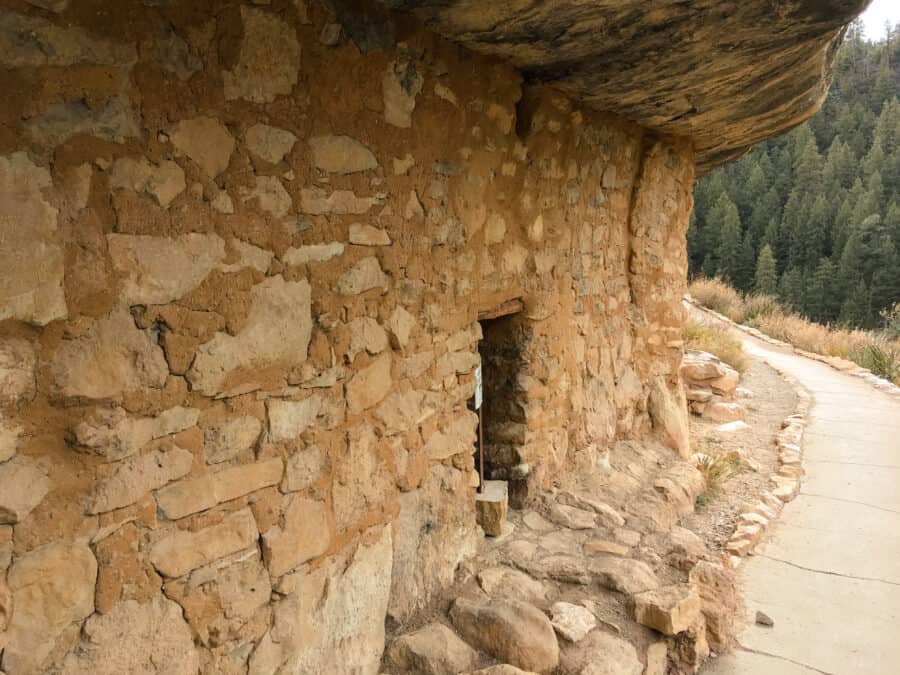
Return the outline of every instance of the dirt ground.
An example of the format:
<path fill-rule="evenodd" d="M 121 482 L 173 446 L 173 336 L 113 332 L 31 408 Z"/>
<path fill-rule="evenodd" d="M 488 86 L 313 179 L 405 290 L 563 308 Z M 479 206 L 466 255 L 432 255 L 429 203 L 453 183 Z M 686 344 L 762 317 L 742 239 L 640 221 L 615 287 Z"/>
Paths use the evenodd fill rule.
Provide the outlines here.
<path fill-rule="evenodd" d="M 696 512 L 684 518 L 681 525 L 697 533 L 712 550 L 722 550 L 736 527 L 738 516 L 744 511 L 746 506 L 756 502 L 762 492 L 770 488 L 768 477 L 778 469 L 774 436 L 781 427 L 782 420 L 794 412 L 797 401 L 793 389 L 767 364 L 754 360 L 750 368 L 742 375 L 740 386 L 752 393 L 752 397 L 738 399 L 748 410 L 747 422 L 751 428 L 733 432 L 721 432 L 716 429 L 721 425 L 695 416 L 691 416 L 691 437 L 693 450 L 711 455 L 740 449 L 756 470 L 746 468 L 722 483 L 721 488 L 706 501 L 698 503 Z"/>

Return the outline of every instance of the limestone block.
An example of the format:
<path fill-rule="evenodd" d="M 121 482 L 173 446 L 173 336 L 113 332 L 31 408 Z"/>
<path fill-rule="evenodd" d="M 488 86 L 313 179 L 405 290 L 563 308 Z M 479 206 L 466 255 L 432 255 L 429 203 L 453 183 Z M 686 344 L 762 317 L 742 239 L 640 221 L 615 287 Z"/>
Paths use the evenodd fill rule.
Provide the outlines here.
<path fill-rule="evenodd" d="M 559 601 L 550 606 L 551 618 L 551 623 L 558 634 L 565 639 L 573 643 L 581 641 L 588 633 L 596 627 L 597 623 L 595 616 L 587 609 L 579 605 Z"/>
<path fill-rule="evenodd" d="M 19 444 L 19 439 L 23 431 L 21 427 L 11 424 L 0 417 L 0 463 L 5 462 L 15 455 Z"/>
<path fill-rule="evenodd" d="M 323 262 L 329 260 L 342 254 L 344 250 L 344 244 L 337 242 L 333 242 L 328 244 L 317 244 L 299 247 L 293 247 L 288 249 L 282 258 L 285 264 L 290 265 L 299 265 L 311 262 Z"/>
<path fill-rule="evenodd" d="M 328 466 L 328 458 L 324 450 L 314 444 L 296 451 L 288 457 L 284 477 L 280 488 L 282 492 L 292 492 L 306 489 L 319 480 Z"/>
<path fill-rule="evenodd" d="M 349 410 L 351 414 L 359 413 L 372 407 L 384 399 L 392 387 L 391 367 L 392 361 L 390 353 L 384 353 L 373 360 L 371 364 L 360 370 L 354 375 L 346 385 L 346 398 Z"/>
<path fill-rule="evenodd" d="M 246 202 L 255 200 L 257 207 L 276 218 L 283 218 L 291 211 L 293 204 L 290 194 L 285 189 L 279 178 L 272 176 L 254 176 L 254 186 L 248 188 L 242 187 L 239 191 L 242 201 Z"/>
<path fill-rule="evenodd" d="M 204 432 L 204 447 L 206 462 L 210 465 L 230 460 L 245 451 L 255 446 L 262 429 L 262 424 L 257 418 L 250 416 L 240 416 L 206 428 Z"/>
<path fill-rule="evenodd" d="M 415 108 L 417 95 L 421 92 L 424 81 L 423 77 L 418 71 L 415 63 L 407 61 L 396 61 L 389 64 L 382 79 L 382 87 L 385 119 L 389 124 L 402 128 L 409 128 L 412 124 L 412 113 Z"/>
<path fill-rule="evenodd" d="M 174 434 L 196 425 L 200 410 L 178 406 L 167 410 L 155 417 L 129 418 L 122 408 L 97 411 L 94 416 L 78 424 L 73 430 L 77 450 L 101 456 L 108 461 L 116 461 L 135 454 L 150 441 Z"/>
<path fill-rule="evenodd" d="M 666 675 L 668 667 L 668 644 L 664 641 L 660 641 L 652 644 L 647 647 L 646 655 L 647 663 L 644 675 Z"/>
<path fill-rule="evenodd" d="M 686 630 L 700 618 L 701 602 L 696 586 L 692 584 L 675 584 L 640 593 L 634 596 L 635 608 L 635 621 L 667 635 L 674 635 Z"/>
<path fill-rule="evenodd" d="M 85 134 L 114 143 L 125 143 L 127 139 L 141 137 L 140 126 L 131 102 L 125 96 L 115 96 L 104 100 L 89 103 L 82 100 L 69 101 L 50 105 L 39 115 L 30 118 L 26 123 L 26 129 L 36 142 L 46 147 L 53 148 L 80 134 Z"/>
<path fill-rule="evenodd" d="M 347 446 L 334 461 L 332 494 L 335 522 L 338 530 L 345 530 L 368 512 L 381 505 L 393 489 L 393 482 L 380 452 L 378 439 L 372 426 L 363 424 L 350 429 L 347 435 Z"/>
<path fill-rule="evenodd" d="M 319 395 L 315 394 L 299 401 L 285 400 L 270 400 L 267 405 L 269 418 L 268 440 L 276 443 L 297 438 L 310 426 L 314 423 L 322 405 L 322 399 Z"/>
<path fill-rule="evenodd" d="M 64 263 L 63 249 L 57 233 L 57 210 L 44 198 L 43 191 L 52 185 L 49 171 L 32 163 L 26 152 L 17 152 L 0 158 L 0 240 L 3 244 L 0 248 L 0 321 L 10 318 L 41 325 L 67 317 L 67 308 L 63 287 Z M 0 35 L 3 30 L 3 23 L 18 15 L 6 11 L 0 21 Z M 0 61 L 3 55 L 0 46 Z"/>
<path fill-rule="evenodd" d="M 0 405 L 15 405 L 32 400 L 36 393 L 35 367 L 37 358 L 32 343 L 21 339 L 11 338 L 0 341 Z"/>
<path fill-rule="evenodd" d="M 150 673 L 173 675 L 192 675 L 200 670 L 200 659 L 193 642 L 190 628 L 183 618 L 181 608 L 175 603 L 158 595 L 146 603 L 129 600 L 116 604 L 109 613 L 92 615 L 85 624 L 81 642 L 65 658 L 61 670 L 68 675 L 119 675 L 123 673 Z"/>
<path fill-rule="evenodd" d="M 402 307 L 398 306 L 393 311 L 387 322 L 387 326 L 390 333 L 391 341 L 394 347 L 401 349 L 406 347 L 416 325 L 416 321 L 415 317 Z"/>
<path fill-rule="evenodd" d="M 10 674 L 44 672 L 44 662 L 54 649 L 56 642 L 73 623 L 79 622 L 94 611 L 94 594 L 97 564 L 92 552 L 86 545 L 55 541 L 19 557 L 8 571 L 7 582 L 13 597 L 13 615 L 7 632 L 2 664 L 3 669 Z"/>
<path fill-rule="evenodd" d="M 208 177 L 214 178 L 227 169 L 235 146 L 235 140 L 228 130 L 219 120 L 204 115 L 178 122 L 169 134 L 171 142 L 179 152 L 187 156 L 199 166 Z"/>
<path fill-rule="evenodd" d="M 244 549 L 256 543 L 259 534 L 250 508 L 245 508 L 224 517 L 221 522 L 195 532 L 176 530 L 158 540 L 151 548 L 149 558 L 154 567 L 166 577 L 178 577 L 215 560 Z"/>
<path fill-rule="evenodd" d="M 306 361 L 312 328 L 310 286 L 306 280 L 287 282 L 279 275 L 268 278 L 251 289 L 251 306 L 245 325 L 236 336 L 218 332 L 212 340 L 201 346 L 187 376 L 192 388 L 208 396 L 219 394 L 229 379 L 240 372 L 277 365 L 288 367 L 299 365 Z"/>
<path fill-rule="evenodd" d="M 475 432 L 478 422 L 478 418 L 476 414 L 470 411 L 465 411 L 441 430 L 433 432 L 425 444 L 424 449 L 428 457 L 433 461 L 439 461 L 447 459 L 457 454 L 474 451 L 476 439 Z"/>
<path fill-rule="evenodd" d="M 362 259 L 342 274 L 338 282 L 337 291 L 343 295 L 356 295 L 372 289 L 381 289 L 382 293 L 387 292 L 390 282 L 390 277 L 384 273 L 377 258 L 371 256 Z"/>
<path fill-rule="evenodd" d="M 367 147 L 357 140 L 345 135 L 312 136 L 308 141 L 311 150 L 313 166 L 330 173 L 347 174 L 369 170 L 377 167 L 378 163 L 374 155 Z"/>
<path fill-rule="evenodd" d="M 581 675 L 642 675 L 643 666 L 638 657 L 636 649 L 628 640 L 600 630 L 595 630 L 577 645 L 582 656 L 578 663 L 580 668 L 577 672 Z M 603 655 L 599 659 L 596 655 Z"/>
<path fill-rule="evenodd" d="M 477 576 L 479 584 L 484 592 L 493 597 L 520 600 L 541 606 L 547 601 L 550 592 L 546 585 L 525 573 L 510 567 L 499 566 L 486 568 L 478 571 Z"/>
<path fill-rule="evenodd" d="M 375 318 L 368 317 L 359 317 L 350 321 L 347 325 L 350 341 L 349 350 L 347 356 L 351 363 L 357 354 L 364 352 L 374 355 L 381 353 L 389 346 L 388 335 Z"/>
<path fill-rule="evenodd" d="M 710 403 L 706 406 L 703 412 L 703 417 L 719 423 L 726 423 L 745 419 L 746 415 L 746 409 L 740 404 L 720 401 Z"/>
<path fill-rule="evenodd" d="M 281 481 L 283 473 L 283 464 L 281 459 L 277 457 L 249 464 L 237 465 L 194 478 L 183 479 L 157 491 L 156 500 L 160 511 L 166 518 L 173 520 L 214 507 L 218 504 L 232 500 L 269 486 L 276 485 Z"/>
<path fill-rule="evenodd" d="M 158 205 L 163 208 L 168 208 L 172 201 L 186 189 L 186 185 L 184 173 L 180 166 L 172 160 L 163 160 L 158 164 L 154 164 L 143 157 L 137 160 L 129 157 L 124 157 L 116 160 L 113 164 L 109 178 L 109 186 L 114 189 L 129 189 L 139 193 L 145 193 L 151 196 Z"/>
<path fill-rule="evenodd" d="M 124 460 L 116 466 L 112 474 L 98 482 L 88 502 L 87 514 L 98 514 L 127 506 L 141 500 L 147 493 L 189 473 L 193 462 L 192 452 L 176 447 L 167 451 L 157 450 Z"/>
<path fill-rule="evenodd" d="M 385 434 L 390 435 L 401 434 L 416 428 L 436 413 L 441 407 L 442 398 L 436 393 L 424 391 L 411 390 L 404 393 L 395 393 L 388 395 L 376 409 L 374 414 L 385 426 Z"/>
<path fill-rule="evenodd" d="M 331 538 L 326 509 L 324 502 L 314 500 L 298 495 L 291 495 L 284 516 L 283 525 L 273 527 L 262 535 L 263 551 L 269 572 L 273 577 L 282 575 L 299 565 L 323 554 L 329 547 Z"/>
<path fill-rule="evenodd" d="M 589 509 L 594 511 L 598 516 L 600 524 L 610 529 L 624 526 L 626 521 L 619 511 L 604 502 L 581 495 L 562 490 L 557 497 L 559 503 L 564 504 L 585 510 Z"/>
<path fill-rule="evenodd" d="M 349 240 L 351 244 L 365 246 L 387 246 L 391 245 L 391 239 L 386 231 L 373 226 L 359 223 L 352 223 L 349 229 Z"/>
<path fill-rule="evenodd" d="M 350 559 L 331 559 L 310 574 L 302 575 L 295 590 L 275 606 L 273 626 L 260 642 L 250 659 L 248 675 L 265 675 L 275 672 L 318 673 L 378 673 L 385 639 L 384 623 L 389 595 L 393 553 L 390 527 L 384 527 L 377 531 L 369 531 Z"/>
<path fill-rule="evenodd" d="M 630 594 L 643 592 L 659 587 L 660 583 L 652 569 L 645 563 L 634 559 L 605 556 L 592 558 L 589 567 L 590 571 L 604 587 Z"/>
<path fill-rule="evenodd" d="M 432 623 L 413 632 L 402 635 L 393 641 L 387 653 L 387 663 L 399 672 L 416 673 L 424 675 L 455 675 L 475 666 L 478 661 L 478 653 L 463 641 L 448 627 L 439 623 Z"/>
<path fill-rule="evenodd" d="M 486 480 L 481 492 L 476 493 L 476 520 L 487 536 L 498 536 L 502 533 L 508 510 L 508 494 L 506 481 L 499 480 L 495 481 Z"/>
<path fill-rule="evenodd" d="M 498 244 L 504 240 L 507 228 L 505 220 L 500 214 L 493 213 L 488 216 L 485 224 L 484 235 L 484 241 L 486 245 Z"/>
<path fill-rule="evenodd" d="M 578 508 L 557 503 L 552 505 L 548 513 L 549 519 L 562 527 L 573 529 L 593 529 L 596 525 L 596 515 L 592 512 L 584 510 Z"/>
<path fill-rule="evenodd" d="M 663 377 L 658 377 L 653 380 L 650 390 L 648 408 L 654 427 L 662 434 L 664 443 L 682 457 L 686 458 L 690 456 L 690 438 L 689 434 L 687 404 L 680 387 L 673 391 L 667 385 Z"/>
<path fill-rule="evenodd" d="M 466 641 L 501 661 L 528 670 L 539 672 L 548 672 L 555 668 L 559 661 L 559 647 L 553 627 L 547 617 L 532 605 L 519 601 L 494 600 L 486 602 L 480 602 L 458 597 L 451 606 L 450 615 L 456 629 Z"/>
<path fill-rule="evenodd" d="M 282 161 L 291 150 L 298 138 L 290 131 L 261 123 L 257 123 L 249 128 L 245 133 L 244 139 L 248 149 L 255 156 L 271 164 L 276 164 Z"/>
<path fill-rule="evenodd" d="M 301 209 L 303 213 L 314 215 L 325 215 L 329 214 L 342 215 L 360 215 L 366 213 L 373 207 L 381 203 L 381 199 L 374 197 L 360 197 L 350 190 L 336 190 L 329 193 L 322 188 L 315 186 L 301 189 Z"/>
<path fill-rule="evenodd" d="M 243 99 L 256 103 L 271 103 L 280 95 L 289 95 L 297 81 L 301 52 L 294 28 L 274 14 L 258 8 L 242 6 L 243 35 L 237 64 L 233 70 L 222 72 L 225 100 Z"/>
<path fill-rule="evenodd" d="M 51 483 L 44 468 L 32 459 L 24 456 L 16 456 L 0 465 L 0 525 L 7 524 L 15 524 L 25 519 L 28 515 L 43 499 L 51 488 Z"/>

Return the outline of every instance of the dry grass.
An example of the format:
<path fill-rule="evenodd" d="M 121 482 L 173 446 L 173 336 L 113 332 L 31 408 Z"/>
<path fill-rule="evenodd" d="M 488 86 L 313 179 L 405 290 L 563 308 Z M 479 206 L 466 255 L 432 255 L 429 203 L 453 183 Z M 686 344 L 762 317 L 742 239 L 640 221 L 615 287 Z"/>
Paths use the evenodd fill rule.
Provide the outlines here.
<path fill-rule="evenodd" d="M 744 351 L 741 342 L 725 329 L 692 321 L 688 321 L 683 328 L 683 335 L 686 348 L 696 350 L 704 351 L 712 354 L 741 373 L 745 372 L 750 364 L 750 359 Z"/>
<path fill-rule="evenodd" d="M 812 322 L 785 309 L 772 297 L 759 295 L 743 296 L 720 280 L 703 278 L 691 283 L 689 289 L 692 297 L 701 304 L 722 314 L 737 322 L 752 325 L 771 337 L 791 344 L 803 350 L 827 356 L 834 356 L 850 360 L 880 376 L 900 385 L 900 338 L 891 336 L 889 332 L 877 332 L 823 325 Z"/>
<path fill-rule="evenodd" d="M 724 452 L 720 451 L 709 454 L 699 453 L 695 455 L 695 466 L 702 475 L 705 482 L 705 490 L 696 498 L 696 508 L 701 509 L 721 493 L 724 483 L 737 474 L 749 468 L 747 464 L 736 451 Z"/>

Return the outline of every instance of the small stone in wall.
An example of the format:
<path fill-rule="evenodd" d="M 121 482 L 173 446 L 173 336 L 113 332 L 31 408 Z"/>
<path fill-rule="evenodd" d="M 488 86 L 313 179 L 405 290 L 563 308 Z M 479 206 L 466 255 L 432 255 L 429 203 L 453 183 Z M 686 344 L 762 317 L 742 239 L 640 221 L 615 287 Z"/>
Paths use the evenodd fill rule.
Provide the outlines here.
<path fill-rule="evenodd" d="M 180 121 L 169 133 L 170 140 L 177 150 L 186 155 L 198 165 L 208 177 L 214 178 L 227 169 L 235 144 L 235 140 L 224 125 L 219 120 L 205 116 L 200 116 L 195 118 Z"/>
<path fill-rule="evenodd" d="M 389 346 L 387 333 L 376 320 L 370 317 L 359 317 L 349 322 L 347 326 L 350 339 L 350 344 L 347 356 L 351 364 L 358 353 L 365 352 L 374 355 L 381 353 Z"/>
<path fill-rule="evenodd" d="M 193 461 L 192 452 L 174 446 L 169 451 L 157 450 L 127 459 L 118 464 L 111 475 L 99 481 L 90 498 L 87 510 L 87 514 L 99 514 L 130 505 L 140 500 L 152 490 L 165 486 L 169 482 L 185 475 L 190 471 Z"/>
<path fill-rule="evenodd" d="M 122 408 L 97 411 L 92 418 L 83 421 L 74 427 L 73 432 L 77 450 L 101 456 L 108 461 L 118 461 L 136 453 L 153 440 L 174 434 L 196 425 L 200 410 L 178 406 L 167 410 L 155 417 L 129 417 Z"/>
<path fill-rule="evenodd" d="M 289 95 L 298 79 L 301 51 L 294 28 L 274 14 L 264 10 L 245 6 L 241 7 L 243 34 L 238 61 L 234 69 L 222 72 L 225 100 L 243 99 L 256 103 L 271 103 L 280 95 Z"/>
<path fill-rule="evenodd" d="M 224 190 L 220 190 L 215 195 L 210 202 L 211 207 L 219 213 L 228 214 L 234 214 L 234 206 L 233 201 L 229 194 Z"/>
<path fill-rule="evenodd" d="M 256 123 L 245 132 L 245 142 L 249 151 L 255 156 L 271 164 L 279 164 L 293 147 L 297 139 L 296 135 L 288 130 L 260 123 Z"/>
<path fill-rule="evenodd" d="M 382 293 L 387 292 L 391 278 L 382 271 L 379 260 L 371 255 L 361 260 L 341 275 L 337 285 L 337 292 L 343 295 L 356 295 L 372 289 L 381 289 Z"/>
<path fill-rule="evenodd" d="M 7 582 L 13 597 L 13 613 L 8 631 L 4 635 L 6 642 L 3 653 L 2 668 L 10 674 L 45 672 L 45 661 L 55 649 L 57 641 L 75 622 L 79 622 L 94 611 L 94 597 L 97 563 L 90 549 L 82 544 L 55 541 L 19 557 L 8 571 Z"/>
<path fill-rule="evenodd" d="M 118 603 L 108 613 L 92 615 L 85 623 L 81 641 L 65 658 L 61 671 L 69 675 L 111 675 L 115 673 L 155 673 L 159 675 L 193 675 L 200 670 L 199 655 L 193 641 L 190 628 L 183 618 L 182 609 L 174 602 L 158 595 L 143 603 L 131 600 Z"/>
<path fill-rule="evenodd" d="M 354 223 L 350 225 L 349 234 L 350 243 L 355 245 L 370 246 L 387 246 L 391 245 L 391 240 L 388 234 L 385 230 L 369 225 L 358 223 Z"/>
<path fill-rule="evenodd" d="M 53 148 L 80 134 L 85 134 L 114 143 L 124 143 L 127 139 L 140 137 L 141 133 L 136 114 L 130 101 L 123 96 L 115 96 L 104 101 L 89 104 L 80 100 L 53 104 L 44 109 L 42 113 L 27 120 L 26 127 L 33 139 L 45 147 Z"/>
<path fill-rule="evenodd" d="M 404 209 L 404 219 L 409 220 L 424 218 L 425 213 L 422 205 L 415 190 L 411 190 L 410 194 Z"/>
<path fill-rule="evenodd" d="M 84 163 L 77 166 L 70 167 L 64 171 L 63 178 L 63 184 L 68 199 L 71 205 L 77 209 L 84 209 L 87 205 L 90 195 L 93 170 L 89 163 Z"/>
<path fill-rule="evenodd" d="M 476 414 L 470 411 L 466 411 L 447 425 L 441 430 L 433 432 L 423 448 L 431 461 L 442 461 L 474 447 L 478 418 Z"/>
<path fill-rule="evenodd" d="M 262 429 L 262 424 L 256 417 L 248 416 L 241 416 L 206 428 L 204 435 L 204 446 L 206 462 L 210 464 L 222 463 L 231 459 L 255 446 Z"/>
<path fill-rule="evenodd" d="M 312 154 L 312 162 L 315 167 L 330 173 L 347 174 L 369 170 L 377 167 L 378 163 L 374 155 L 367 147 L 357 140 L 345 135 L 312 136 L 308 141 Z"/>
<path fill-rule="evenodd" d="M 592 630 L 596 627 L 597 623 L 595 616 L 587 609 L 581 606 L 565 602 L 556 602 L 551 607 L 551 622 L 558 635 L 571 642 L 580 642 Z"/>
<path fill-rule="evenodd" d="M 184 172 L 178 164 L 170 160 L 164 160 L 157 164 L 153 164 L 145 158 L 136 159 L 124 157 L 116 160 L 113 164 L 109 179 L 110 187 L 116 189 L 128 189 L 150 195 L 160 207 L 167 208 L 175 198 L 183 192 L 186 188 Z"/>
<path fill-rule="evenodd" d="M 17 451 L 19 443 L 19 439 L 23 431 L 21 427 L 9 423 L 0 416 L 0 463 L 5 462 L 14 456 Z"/>
<path fill-rule="evenodd" d="M 314 500 L 298 495 L 291 495 L 285 511 L 283 526 L 275 526 L 262 535 L 263 552 L 270 575 L 274 577 L 282 575 L 294 568 L 324 553 L 329 547 L 331 539 L 326 510 L 324 502 Z"/>
<path fill-rule="evenodd" d="M 306 264 L 310 262 L 323 262 L 341 255 L 344 251 L 345 245 L 339 242 L 333 242 L 325 244 L 316 244 L 298 247 L 289 248 L 282 257 L 285 264 L 290 265 L 299 265 Z"/>
<path fill-rule="evenodd" d="M 242 202 L 247 202 L 255 199 L 259 208 L 277 218 L 282 218 L 289 213 L 293 205 L 292 199 L 279 179 L 273 176 L 255 176 L 255 186 L 251 188 L 240 188 Z"/>
<path fill-rule="evenodd" d="M 157 50 L 160 64 L 163 69 L 174 74 L 183 82 L 188 80 L 195 73 L 203 69 L 203 62 L 194 52 L 186 41 L 176 33 L 168 22 L 162 22 L 156 37 Z"/>
<path fill-rule="evenodd" d="M 285 473 L 281 486 L 281 491 L 286 493 L 303 490 L 309 487 L 320 478 L 328 466 L 328 458 L 324 450 L 314 444 L 298 450 L 288 457 Z"/>
<path fill-rule="evenodd" d="M 453 106 L 458 107 L 458 99 L 455 93 L 448 87 L 442 83 L 437 82 L 434 87 L 434 92 L 436 96 L 452 104 Z"/>
<path fill-rule="evenodd" d="M 393 171 L 394 175 L 406 175 L 413 166 L 415 166 L 415 160 L 412 154 L 408 153 L 402 158 L 393 158 L 392 161 Z"/>
<path fill-rule="evenodd" d="M 33 509 L 40 503 L 51 488 L 51 484 L 45 469 L 31 458 L 18 456 L 0 464 L 0 520 L 0 525 L 7 524 L 15 524 L 24 520 Z"/>
<path fill-rule="evenodd" d="M 3 244 L 0 248 L 0 320 L 11 318 L 41 325 L 67 317 L 67 307 L 63 287 L 64 263 L 63 249 L 57 233 L 57 210 L 45 199 L 43 191 L 51 187 L 50 171 L 33 163 L 24 151 L 0 157 L 0 240 Z"/>
<path fill-rule="evenodd" d="M 57 13 L 64 11 L 68 5 L 69 0 L 27 0 L 28 4 Z"/>
<path fill-rule="evenodd" d="M 406 347 L 416 324 L 415 317 L 402 307 L 398 306 L 393 311 L 388 320 L 387 325 L 390 335 L 393 346 L 402 349 Z"/>
<path fill-rule="evenodd" d="M 688 629 L 692 625 L 701 617 L 701 601 L 696 587 L 690 584 L 676 584 L 637 594 L 634 598 L 635 606 L 635 621 L 667 635 L 674 635 Z"/>
<path fill-rule="evenodd" d="M 394 488 L 392 481 L 379 450 L 379 442 L 371 425 L 364 424 L 351 428 L 347 435 L 347 444 L 340 456 L 335 459 L 332 487 L 333 506 L 336 526 L 340 530 L 346 530 L 366 514 L 380 505 Z"/>
<path fill-rule="evenodd" d="M 369 365 L 357 372 L 346 385 L 346 398 L 350 413 L 355 414 L 371 408 L 382 400 L 390 390 L 392 385 L 391 370 L 391 355 L 387 353 L 378 357 Z"/>
<path fill-rule="evenodd" d="M 301 189 L 301 209 L 303 213 L 314 215 L 325 215 L 329 214 L 344 215 L 360 215 L 366 213 L 374 206 L 380 204 L 382 200 L 376 197 L 359 197 L 351 190 L 336 190 L 330 193 L 319 187 L 311 187 Z"/>
<path fill-rule="evenodd" d="M 12 338 L 0 341 L 0 404 L 9 405 L 16 405 L 33 400 L 36 393 L 35 367 L 37 358 L 32 343 L 21 339 Z"/>
<path fill-rule="evenodd" d="M 389 64 L 382 79 L 382 86 L 385 118 L 388 123 L 401 128 L 409 128 L 412 124 L 412 113 L 415 108 L 417 95 L 421 92 L 424 81 L 423 77 L 418 71 L 415 63 L 408 61 L 396 61 Z"/>
<path fill-rule="evenodd" d="M 300 401 L 278 400 L 269 400 L 268 405 L 269 426 L 268 437 L 269 441 L 276 443 L 297 438 L 302 435 L 307 428 L 313 424 L 321 408 L 322 400 L 319 395 L 313 395 Z"/>
<path fill-rule="evenodd" d="M 490 245 L 503 242 L 506 232 L 506 224 L 504 218 L 498 214 L 494 213 L 488 216 L 485 226 L 484 236 L 485 244 Z"/>

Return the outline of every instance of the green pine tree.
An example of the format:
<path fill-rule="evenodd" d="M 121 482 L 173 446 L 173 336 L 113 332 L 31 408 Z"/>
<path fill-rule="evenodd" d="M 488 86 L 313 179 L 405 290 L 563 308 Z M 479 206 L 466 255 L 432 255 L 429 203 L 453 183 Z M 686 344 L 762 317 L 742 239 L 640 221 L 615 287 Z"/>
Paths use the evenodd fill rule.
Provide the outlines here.
<path fill-rule="evenodd" d="M 757 293 L 776 296 L 778 281 L 775 259 L 770 246 L 766 243 L 762 248 L 758 257 L 754 280 L 754 291 Z"/>

